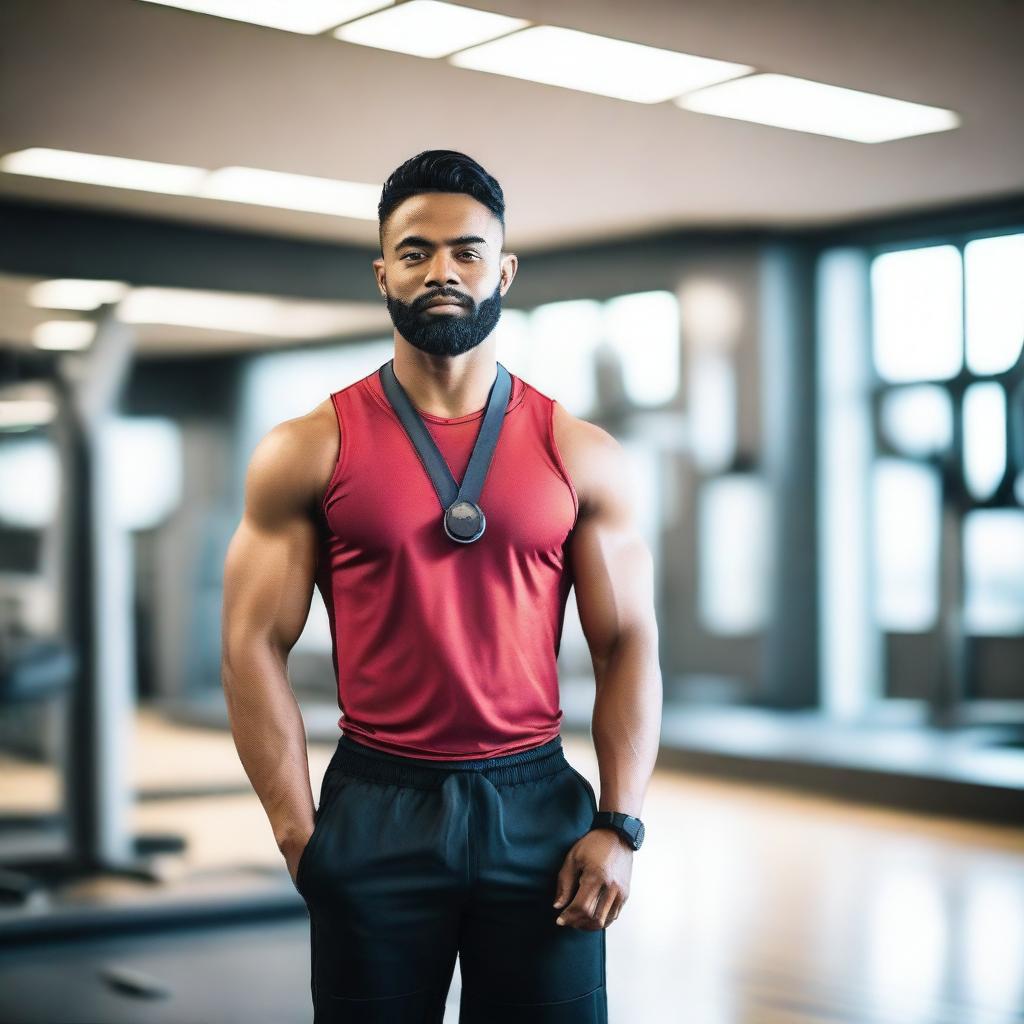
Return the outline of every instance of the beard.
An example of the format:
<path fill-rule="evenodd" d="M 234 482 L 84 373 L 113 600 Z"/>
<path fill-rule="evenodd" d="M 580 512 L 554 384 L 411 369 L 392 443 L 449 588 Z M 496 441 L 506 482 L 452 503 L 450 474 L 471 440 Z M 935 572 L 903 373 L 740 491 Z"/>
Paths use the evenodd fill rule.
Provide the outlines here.
<path fill-rule="evenodd" d="M 390 296 L 386 300 L 388 312 L 396 329 L 403 338 L 416 348 L 431 355 L 454 356 L 467 352 L 479 345 L 493 330 L 501 316 L 500 283 L 488 298 L 477 304 L 463 294 L 450 289 L 436 291 L 410 305 Z M 460 303 L 468 303 L 463 313 L 430 313 L 425 303 L 440 296 L 449 297 Z"/>

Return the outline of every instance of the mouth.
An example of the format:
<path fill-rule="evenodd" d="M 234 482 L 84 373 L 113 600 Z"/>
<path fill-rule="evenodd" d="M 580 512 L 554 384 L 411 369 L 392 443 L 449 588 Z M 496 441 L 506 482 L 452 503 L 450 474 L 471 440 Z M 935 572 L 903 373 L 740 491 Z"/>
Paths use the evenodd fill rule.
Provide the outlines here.
<path fill-rule="evenodd" d="M 426 307 L 427 311 L 438 313 L 456 313 L 464 307 L 460 304 L 456 303 L 439 303 Z"/>
<path fill-rule="evenodd" d="M 442 312 L 453 312 L 464 308 L 464 304 L 456 300 L 443 297 L 439 297 L 430 301 L 424 309 Z"/>

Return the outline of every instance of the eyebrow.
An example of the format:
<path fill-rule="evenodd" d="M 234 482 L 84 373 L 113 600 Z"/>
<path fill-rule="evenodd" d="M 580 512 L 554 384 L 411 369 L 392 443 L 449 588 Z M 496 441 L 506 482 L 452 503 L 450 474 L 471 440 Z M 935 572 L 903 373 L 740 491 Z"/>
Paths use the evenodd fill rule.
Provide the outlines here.
<path fill-rule="evenodd" d="M 411 235 L 405 237 L 394 247 L 396 251 L 406 247 L 415 246 L 434 249 L 434 243 L 421 236 Z M 480 244 L 487 245 L 486 239 L 480 236 L 465 235 L 445 240 L 445 245 L 454 246 L 466 244 Z"/>

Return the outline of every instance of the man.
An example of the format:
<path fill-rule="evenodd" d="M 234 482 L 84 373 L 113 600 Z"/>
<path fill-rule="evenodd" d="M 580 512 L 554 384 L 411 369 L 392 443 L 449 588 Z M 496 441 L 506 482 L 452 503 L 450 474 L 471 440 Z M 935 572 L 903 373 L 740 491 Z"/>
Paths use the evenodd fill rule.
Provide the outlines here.
<path fill-rule="evenodd" d="M 310 908 L 314 1021 L 440 1022 L 457 954 L 462 976 L 461 1024 L 606 1022 L 605 931 L 627 901 L 644 797 L 657 753 L 662 703 L 650 553 L 638 532 L 631 504 L 635 493 L 621 446 L 601 428 L 577 418 L 515 375 L 501 376 L 492 332 L 519 261 L 504 249 L 504 199 L 498 182 L 464 153 L 443 150 L 422 152 L 398 168 L 384 184 L 379 210 L 381 255 L 372 266 L 395 327 L 393 362 L 330 396 L 307 415 L 279 424 L 257 445 L 247 472 L 245 513 L 227 552 L 223 617 L 223 679 L 236 747 L 266 811 L 293 882 Z M 302 720 L 287 679 L 287 656 L 306 623 L 315 584 L 330 615 L 342 732 L 314 810 Z M 573 584 L 597 683 L 592 728 L 600 772 L 601 800 L 562 754 L 556 661 L 568 591 Z M 421 453 L 385 383 L 388 369 L 460 485 L 500 380 L 511 388 L 498 411 L 500 430 L 478 500 L 480 534 L 455 538 Z"/>

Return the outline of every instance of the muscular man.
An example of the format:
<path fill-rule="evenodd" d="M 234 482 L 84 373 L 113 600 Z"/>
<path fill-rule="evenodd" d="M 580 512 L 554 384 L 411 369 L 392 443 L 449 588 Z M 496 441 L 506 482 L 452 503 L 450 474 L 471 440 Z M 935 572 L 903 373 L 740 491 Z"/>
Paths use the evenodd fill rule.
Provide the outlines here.
<path fill-rule="evenodd" d="M 266 812 L 293 882 L 310 910 L 314 1021 L 440 1022 L 457 954 L 462 978 L 460 1024 L 606 1022 L 605 930 L 619 915 L 628 897 L 643 802 L 657 753 L 662 702 L 650 553 L 638 532 L 631 503 L 636 491 L 620 444 L 598 426 L 579 419 L 515 374 L 479 502 L 487 527 L 473 543 L 457 542 L 443 527 L 444 510 L 417 449 L 382 384 L 385 367 L 333 393 L 309 413 L 276 426 L 259 443 L 248 466 L 244 515 L 227 552 L 223 614 L 223 680 L 236 747 Z M 504 251 L 504 197 L 497 181 L 464 153 L 443 150 L 418 153 L 387 178 L 379 206 L 381 256 L 372 265 L 395 327 L 392 372 L 459 484 L 463 480 L 499 370 L 493 328 L 517 269 L 518 256 Z M 342 732 L 314 808 L 302 719 L 287 678 L 287 656 L 305 625 L 315 584 L 329 612 Z M 566 600 L 573 585 L 597 680 L 592 729 L 599 767 L 601 798 L 563 756 L 556 664 Z"/>

